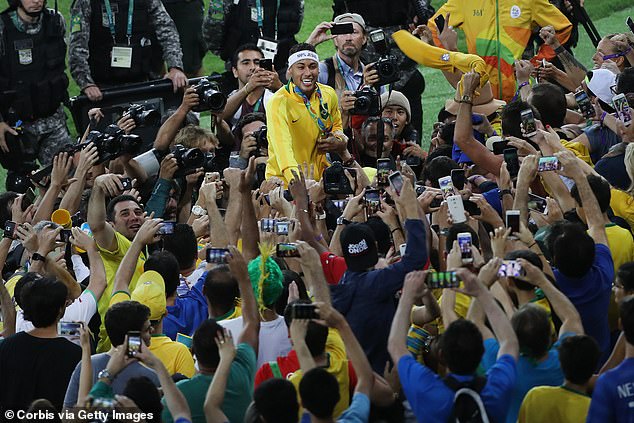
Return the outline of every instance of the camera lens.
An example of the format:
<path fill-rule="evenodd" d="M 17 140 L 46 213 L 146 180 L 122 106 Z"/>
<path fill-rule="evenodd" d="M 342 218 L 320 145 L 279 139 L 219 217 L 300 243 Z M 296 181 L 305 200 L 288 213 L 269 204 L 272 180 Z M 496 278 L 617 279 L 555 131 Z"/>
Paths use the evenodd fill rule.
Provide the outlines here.
<path fill-rule="evenodd" d="M 219 111 L 223 109 L 226 103 L 226 97 L 222 93 L 212 89 L 207 89 L 202 95 L 201 101 L 212 111 Z"/>

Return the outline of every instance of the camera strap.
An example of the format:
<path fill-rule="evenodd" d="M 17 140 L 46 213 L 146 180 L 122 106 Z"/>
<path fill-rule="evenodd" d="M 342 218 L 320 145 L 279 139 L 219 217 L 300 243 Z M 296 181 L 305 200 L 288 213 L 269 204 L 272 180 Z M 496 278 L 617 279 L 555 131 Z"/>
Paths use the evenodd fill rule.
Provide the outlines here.
<path fill-rule="evenodd" d="M 111 35 L 113 39 L 113 43 L 116 44 L 116 33 L 115 26 L 114 17 L 111 6 L 110 0 L 104 0 L 104 4 L 108 20 L 108 24 Z M 134 0 L 129 0 L 128 10 L 127 25 L 126 33 L 128 46 L 131 42 L 132 26 L 134 10 Z"/>
<path fill-rule="evenodd" d="M 319 101 L 319 116 L 312 110 L 310 100 L 295 84 L 292 91 L 301 97 L 310 116 L 317 125 L 322 133 L 323 134 L 330 133 L 334 125 L 331 116 L 323 102 L 322 94 L 318 84 L 316 87 L 315 94 Z M 290 87 L 291 81 L 289 81 L 286 86 L 287 91 L 291 93 Z M 329 126 L 328 127 L 324 121 L 328 122 Z"/>
<path fill-rule="evenodd" d="M 264 37 L 263 30 L 263 11 L 262 0 L 256 0 L 256 16 L 260 37 Z M 277 40 L 278 36 L 278 17 L 280 5 L 280 0 L 277 0 L 276 4 L 276 8 L 274 22 L 274 40 Z M 253 15 L 252 18 L 253 20 Z"/>

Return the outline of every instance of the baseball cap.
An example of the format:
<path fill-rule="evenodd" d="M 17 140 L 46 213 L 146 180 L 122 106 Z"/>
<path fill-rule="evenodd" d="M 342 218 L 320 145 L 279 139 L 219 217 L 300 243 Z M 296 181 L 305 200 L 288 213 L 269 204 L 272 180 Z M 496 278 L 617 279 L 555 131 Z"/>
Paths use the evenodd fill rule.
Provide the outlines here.
<path fill-rule="evenodd" d="M 345 227 L 341 234 L 340 239 L 343 251 L 343 254 L 348 270 L 358 272 L 365 271 L 378 263 L 378 256 L 376 240 L 372 230 L 368 225 L 361 223 L 351 223 Z"/>
<path fill-rule="evenodd" d="M 356 13 L 345 13 L 340 15 L 339 15 L 333 20 L 334 24 L 338 24 L 342 23 L 351 22 L 359 24 L 363 29 L 365 32 L 366 28 L 366 25 L 364 20 L 362 16 Z"/>
<path fill-rule="evenodd" d="M 394 90 L 390 92 L 386 92 L 381 95 L 381 103 L 382 107 L 393 106 L 398 106 L 403 108 L 407 113 L 407 118 L 409 122 L 411 119 L 411 109 L 410 104 L 408 100 L 405 95 L 398 91 Z"/>
<path fill-rule="evenodd" d="M 596 96 L 606 104 L 611 105 L 614 94 L 612 92 L 611 88 L 616 86 L 616 75 L 609 70 L 605 69 L 595 69 L 587 73 L 586 84 L 589 90 Z"/>
<path fill-rule="evenodd" d="M 131 299 L 145 305 L 150 308 L 150 315 L 149 319 L 152 321 L 160 320 L 166 313 L 166 304 L 165 285 L 164 280 L 158 272 L 152 270 L 144 272 L 139 278 L 136 287 L 131 295 Z"/>

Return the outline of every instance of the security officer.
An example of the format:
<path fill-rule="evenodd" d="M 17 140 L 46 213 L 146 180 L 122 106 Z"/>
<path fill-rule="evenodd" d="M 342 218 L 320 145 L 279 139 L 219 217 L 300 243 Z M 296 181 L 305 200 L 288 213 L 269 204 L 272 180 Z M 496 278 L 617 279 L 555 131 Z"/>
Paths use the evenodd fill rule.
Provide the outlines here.
<path fill-rule="evenodd" d="M 209 10 L 203 24 L 203 35 L 208 48 L 212 53 L 222 58 L 225 62 L 227 71 L 231 71 L 231 60 L 237 47 L 250 43 L 256 44 L 263 50 L 265 58 L 274 59 L 275 70 L 279 73 L 281 79 L 285 82 L 285 71 L 290 47 L 298 43 L 294 36 L 298 33 L 302 25 L 304 10 L 304 0 L 211 0 Z M 233 79 L 229 74 L 229 80 Z"/>
<path fill-rule="evenodd" d="M 385 33 L 386 39 L 391 41 L 391 35 L 398 30 L 408 27 L 418 13 L 426 15 L 418 18 L 418 24 L 424 24 L 434 11 L 429 1 L 420 1 L 426 5 L 420 12 L 415 11 L 412 0 L 334 0 L 333 8 L 335 16 L 345 13 L 356 13 L 362 16 L 366 23 L 366 29 L 368 33 L 381 28 Z M 417 69 L 417 64 L 406 56 L 392 43 L 390 53 L 397 57 L 400 74 L 400 80 L 394 84 L 393 89 L 405 94 L 411 106 L 411 125 L 421 134 L 422 122 L 422 112 L 421 97 L 425 88 L 425 82 L 423 76 Z M 377 61 L 380 57 L 373 48 L 371 41 L 363 50 L 361 57 L 362 63 L 372 63 Z"/>
<path fill-rule="evenodd" d="M 153 44 L 157 43 L 162 47 L 163 57 L 169 70 L 165 77 L 172 80 L 174 91 L 186 85 L 187 79 L 183 71 L 182 54 L 179 35 L 174 24 L 160 0 L 75 0 L 71 8 L 71 18 L 69 64 L 72 76 L 82 91 L 93 101 L 99 101 L 102 97 L 101 88 L 127 83 L 141 82 L 150 79 L 153 68 L 153 52 L 158 51 Z"/>
<path fill-rule="evenodd" d="M 64 39 L 65 23 L 61 14 L 45 7 L 46 0 L 9 0 L 9 8 L 0 14 L 0 162 L 9 172 L 7 179 L 7 189 L 25 190 L 26 186 L 19 187 L 15 185 L 18 180 L 26 181 L 23 176 L 36 167 L 36 158 L 43 165 L 48 165 L 59 150 L 72 142 L 66 123 L 62 102 L 67 99 L 68 78 L 65 73 L 66 44 Z M 20 136 L 13 127 L 17 127 L 21 132 Z"/>

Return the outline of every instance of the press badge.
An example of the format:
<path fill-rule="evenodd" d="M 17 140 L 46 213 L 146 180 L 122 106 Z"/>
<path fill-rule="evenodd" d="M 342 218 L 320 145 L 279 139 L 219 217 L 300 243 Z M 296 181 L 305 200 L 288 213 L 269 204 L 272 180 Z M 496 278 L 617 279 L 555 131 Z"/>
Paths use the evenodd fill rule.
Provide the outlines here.
<path fill-rule="evenodd" d="M 257 42 L 257 46 L 261 49 L 264 55 L 265 59 L 269 59 L 274 60 L 278 50 L 278 44 L 276 41 L 268 40 L 263 38 L 259 38 Z"/>
<path fill-rule="evenodd" d="M 256 22 L 258 22 L 258 11 L 257 7 L 251 7 L 251 21 Z"/>
<path fill-rule="evenodd" d="M 111 67 L 122 68 L 131 68 L 132 52 L 132 48 L 130 47 L 114 46 L 112 50 L 111 57 Z"/>
<path fill-rule="evenodd" d="M 32 52 L 33 46 L 33 39 L 27 39 L 25 40 L 18 40 L 14 41 L 14 47 L 17 52 L 18 56 L 18 60 L 21 65 L 30 65 L 33 61 L 33 56 Z"/>

